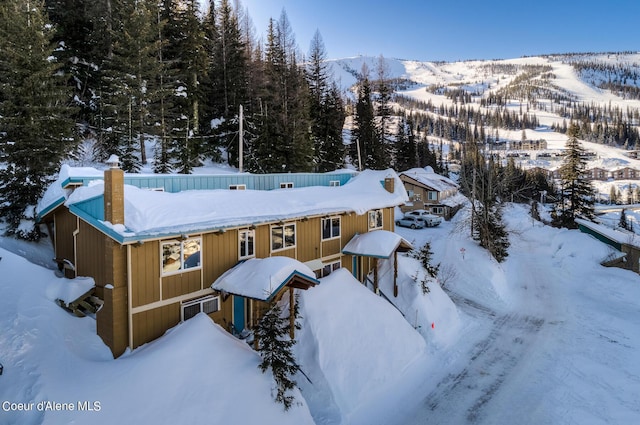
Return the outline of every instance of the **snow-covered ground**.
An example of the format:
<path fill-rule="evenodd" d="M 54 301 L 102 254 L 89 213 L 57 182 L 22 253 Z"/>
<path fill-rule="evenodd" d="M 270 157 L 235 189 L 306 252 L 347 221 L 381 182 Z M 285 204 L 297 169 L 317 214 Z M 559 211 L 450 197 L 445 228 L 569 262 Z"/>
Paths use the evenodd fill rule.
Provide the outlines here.
<path fill-rule="evenodd" d="M 402 283 L 398 298 L 390 297 L 402 312 L 354 281 L 346 271 L 335 272 L 301 296 L 301 328 L 295 350 L 305 375 L 295 376 L 302 391 L 296 394 L 298 402 L 288 413 L 272 401 L 272 378 L 258 370 L 259 357 L 243 342 L 237 341 L 203 315 L 177 326 L 161 338 L 115 360 L 96 334 L 94 318 L 75 318 L 54 304 L 63 279 L 15 254 L 0 248 L 0 361 L 5 367 L 0 379 L 0 424 L 118 423 L 196 423 L 439 424 L 481 423 L 492 424 L 640 424 L 640 305 L 640 275 L 599 265 L 610 249 L 593 238 L 576 231 L 553 229 L 531 220 L 525 207 L 510 206 L 504 214 L 512 232 L 510 256 L 500 265 L 470 239 L 464 211 L 436 228 L 415 230 L 400 228 L 396 232 L 418 247 L 429 240 L 435 263 L 440 263 L 442 290 L 436 282 L 429 282 L 430 292 L 423 295 L 417 283 L 422 279 L 415 260 L 401 257 L 399 279 Z M 29 258 L 46 258 L 46 248 L 20 245 L 20 253 Z M 40 401 L 57 402 L 62 410 L 38 411 Z"/>

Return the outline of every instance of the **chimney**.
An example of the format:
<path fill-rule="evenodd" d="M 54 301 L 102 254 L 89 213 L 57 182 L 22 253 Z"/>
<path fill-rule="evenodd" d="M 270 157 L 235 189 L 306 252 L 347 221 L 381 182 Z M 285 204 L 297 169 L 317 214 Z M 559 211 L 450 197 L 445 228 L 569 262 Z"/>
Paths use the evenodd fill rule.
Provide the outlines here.
<path fill-rule="evenodd" d="M 384 181 L 384 187 L 388 192 L 393 193 L 394 193 L 395 179 L 392 177 L 386 177 Z"/>
<path fill-rule="evenodd" d="M 114 224 L 124 224 L 124 172 L 119 167 L 119 158 L 115 155 L 111 155 L 107 162 L 108 168 L 104 174 L 104 220 Z"/>

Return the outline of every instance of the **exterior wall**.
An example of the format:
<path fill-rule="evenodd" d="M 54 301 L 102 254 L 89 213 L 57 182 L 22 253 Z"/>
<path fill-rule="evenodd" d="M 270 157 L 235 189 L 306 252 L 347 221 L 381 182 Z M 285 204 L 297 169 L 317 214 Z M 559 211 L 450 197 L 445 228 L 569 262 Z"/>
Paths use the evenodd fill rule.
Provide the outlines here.
<path fill-rule="evenodd" d="M 627 255 L 625 264 L 625 268 L 632 270 L 640 274 L 640 248 L 635 247 L 630 245 L 622 244 L 622 252 L 626 253 Z"/>
<path fill-rule="evenodd" d="M 124 246 L 118 244 L 80 219 L 79 228 L 75 240 L 78 274 L 93 276 L 105 304 L 98 314 L 98 333 L 117 357 L 129 346 L 135 348 L 158 337 L 181 321 L 181 303 L 213 293 L 209 287 L 218 277 L 239 262 L 239 229 L 198 235 L 190 234 L 188 238 L 201 238 L 201 267 L 163 275 L 161 269 L 162 258 L 161 248 L 164 241 L 159 240 Z M 369 232 L 368 213 L 361 215 L 353 213 L 340 215 L 340 237 L 322 241 L 322 217 L 313 217 L 284 223 L 296 223 L 296 246 L 288 249 L 271 251 L 271 224 L 262 224 L 255 227 L 254 246 L 255 256 L 261 258 L 272 256 L 289 256 L 303 262 L 318 259 L 334 261 L 340 259 L 342 266 L 352 271 L 352 256 L 341 255 L 341 250 L 355 234 Z M 228 330 L 233 320 L 233 297 L 220 297 L 220 310 L 209 315 L 216 322 Z M 383 229 L 394 231 L 394 207 L 381 209 Z M 253 322 L 261 316 L 265 306 L 251 300 L 248 315 Z M 359 260 L 359 277 L 365 276 L 371 269 L 372 260 L 364 258 Z M 73 232 L 70 218 L 60 215 L 70 223 L 66 226 Z"/>
<path fill-rule="evenodd" d="M 137 347 L 145 343 L 153 340 L 161 336 L 170 328 L 178 324 L 181 318 L 180 311 L 180 303 L 174 303 L 172 304 L 135 314 L 132 317 L 133 323 L 132 327 L 133 333 L 133 346 Z"/>
<path fill-rule="evenodd" d="M 73 234 L 77 227 L 77 218 L 65 208 L 61 208 L 54 216 L 54 229 L 53 240 L 55 252 L 55 257 L 59 259 L 67 259 L 75 264 L 75 254 Z"/>
<path fill-rule="evenodd" d="M 75 237 L 75 245 L 76 249 L 75 256 L 76 271 L 78 276 L 90 276 L 94 278 L 97 289 L 97 295 L 101 297 L 105 285 L 112 282 L 107 273 L 106 263 L 107 255 L 106 245 L 108 238 L 103 234 L 93 227 L 81 220 L 79 222 L 77 237 Z"/>

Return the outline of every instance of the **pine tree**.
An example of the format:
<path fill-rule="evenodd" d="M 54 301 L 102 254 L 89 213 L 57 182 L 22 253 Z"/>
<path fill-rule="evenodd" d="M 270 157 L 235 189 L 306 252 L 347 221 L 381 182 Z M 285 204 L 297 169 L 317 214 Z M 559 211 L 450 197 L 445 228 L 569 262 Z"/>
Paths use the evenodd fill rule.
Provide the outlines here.
<path fill-rule="evenodd" d="M 41 235 L 34 226 L 35 217 L 34 208 L 58 168 L 62 159 L 69 155 L 76 145 L 71 117 L 75 111 L 70 107 L 72 92 L 66 84 L 66 77 L 61 71 L 61 65 L 54 59 L 53 30 L 46 17 L 43 0 L 5 0 L 0 5 L 0 94 L 0 160 L 7 165 L 0 171 L 0 214 L 8 225 L 7 233 L 28 239 L 37 239 Z"/>
<path fill-rule="evenodd" d="M 618 226 L 624 229 L 629 230 L 630 230 L 630 224 L 627 218 L 625 209 L 624 208 L 621 210 L 619 222 Z"/>
<path fill-rule="evenodd" d="M 312 39 L 309 56 L 305 70 L 305 74 L 309 89 L 309 105 L 311 128 L 311 138 L 314 148 L 314 161 L 316 170 L 321 172 L 332 171 L 343 166 L 344 158 L 344 149 L 342 141 L 342 130 L 345 116 L 342 99 L 337 84 L 333 81 L 326 62 L 326 51 L 320 34 L 317 30 Z"/>
<path fill-rule="evenodd" d="M 584 157 L 584 149 L 579 142 L 577 138 L 579 131 L 578 125 L 572 123 L 567 131 L 568 139 L 565 146 L 566 150 L 562 165 L 559 170 L 560 176 L 560 201 L 556 208 L 558 210 L 555 224 L 562 227 L 572 228 L 576 228 L 575 218 L 579 216 L 589 219 L 594 218 L 594 212 L 593 208 L 594 200 L 594 192 L 590 182 L 584 177 L 584 173 L 587 163 Z"/>
<path fill-rule="evenodd" d="M 389 80 L 389 72 L 388 65 L 382 54 L 378 59 L 376 68 L 377 78 L 375 84 L 375 88 L 377 92 L 376 102 L 377 132 L 379 140 L 376 147 L 372 153 L 372 164 L 370 168 L 378 169 L 382 169 L 390 167 L 394 153 L 394 145 L 390 134 L 391 100 L 393 93 L 393 89 Z"/>
<path fill-rule="evenodd" d="M 102 119 L 102 130 L 108 128 L 101 136 L 108 141 L 101 146 L 101 159 L 105 159 L 109 155 L 115 153 L 121 158 L 123 170 L 136 173 L 146 161 L 146 136 L 156 129 L 155 123 L 159 121 L 151 108 L 152 104 L 159 93 L 157 83 L 162 68 L 157 56 L 159 45 L 157 30 L 157 7 L 155 1 L 147 0 L 133 3 L 126 1 L 121 3 L 116 2 L 118 13 L 121 17 L 114 31 L 113 38 L 113 55 L 105 62 L 102 95 L 100 100 Z"/>
<path fill-rule="evenodd" d="M 168 135 L 174 158 L 174 166 L 179 173 L 191 174 L 193 167 L 201 165 L 202 139 L 200 135 L 202 94 L 199 76 L 206 73 L 206 59 L 204 45 L 204 30 L 198 17 L 200 4 L 195 0 L 162 0 L 161 16 L 164 22 L 162 29 L 163 47 L 162 55 L 165 67 L 163 82 L 164 90 L 171 90 L 171 95 L 165 105 Z"/>
<path fill-rule="evenodd" d="M 289 320 L 282 316 L 282 311 L 279 305 L 275 303 L 267 312 L 260 321 L 255 330 L 255 337 L 258 341 L 258 351 L 261 356 L 262 360 L 259 366 L 263 373 L 271 368 L 277 387 L 276 401 L 283 404 L 285 410 L 289 410 L 296 398 L 288 393 L 295 388 L 296 382 L 291 378 L 300 369 L 291 350 L 296 341 L 289 338 Z"/>
<path fill-rule="evenodd" d="M 358 84 L 358 96 L 355 109 L 354 126 L 352 133 L 352 141 L 350 150 L 350 154 L 353 162 L 357 163 L 359 169 L 367 168 L 370 169 L 386 169 L 389 165 L 389 161 L 376 124 L 371 85 L 368 68 L 365 63 L 363 65 Z"/>
<path fill-rule="evenodd" d="M 253 142 L 252 150 L 255 160 L 255 166 L 258 172 L 303 172 L 312 170 L 313 148 L 310 136 L 310 127 L 308 101 L 308 89 L 303 70 L 298 65 L 293 34 L 286 14 L 284 10 L 278 22 L 270 21 L 266 44 L 264 66 L 264 83 L 260 90 L 261 95 L 260 116 L 256 123 L 257 135 Z"/>

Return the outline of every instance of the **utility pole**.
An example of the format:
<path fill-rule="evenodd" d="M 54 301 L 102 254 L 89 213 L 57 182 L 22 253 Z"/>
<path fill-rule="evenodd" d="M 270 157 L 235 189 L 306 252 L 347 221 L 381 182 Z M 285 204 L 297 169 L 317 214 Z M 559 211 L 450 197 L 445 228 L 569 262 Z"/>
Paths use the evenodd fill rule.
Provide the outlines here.
<path fill-rule="evenodd" d="M 239 172 L 243 172 L 243 107 L 241 104 L 239 107 Z"/>

